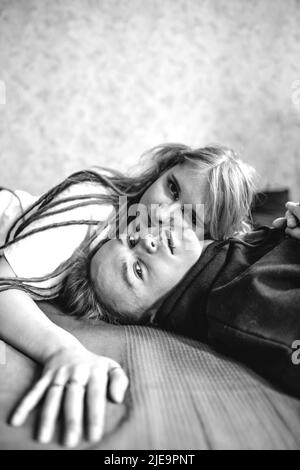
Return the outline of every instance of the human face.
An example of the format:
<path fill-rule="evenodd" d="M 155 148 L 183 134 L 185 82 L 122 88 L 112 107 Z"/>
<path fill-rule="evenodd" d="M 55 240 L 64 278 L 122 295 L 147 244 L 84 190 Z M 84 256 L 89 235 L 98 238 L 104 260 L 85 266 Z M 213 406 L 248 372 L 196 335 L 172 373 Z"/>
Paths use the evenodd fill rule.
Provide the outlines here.
<path fill-rule="evenodd" d="M 162 174 L 145 192 L 141 198 L 140 204 L 150 207 L 154 204 L 167 206 L 177 201 L 182 206 L 188 204 L 195 206 L 198 204 L 205 204 L 207 191 L 207 178 L 204 171 L 202 171 L 193 163 L 188 161 L 181 164 L 176 165 Z M 194 212 L 194 221 L 196 223 L 196 216 Z"/>
<path fill-rule="evenodd" d="M 128 226 L 128 236 L 124 239 L 110 239 L 98 250 L 92 259 L 91 266 L 91 277 L 99 299 L 116 311 L 126 314 L 129 322 L 135 323 L 142 319 L 143 313 L 155 305 L 158 306 L 171 289 L 175 287 L 187 272 L 195 263 L 201 255 L 203 244 L 197 237 L 195 231 L 186 225 L 184 229 L 175 225 L 170 232 L 161 227 L 157 227 L 143 237 L 143 229 L 138 232 L 133 231 L 133 223 Z"/>

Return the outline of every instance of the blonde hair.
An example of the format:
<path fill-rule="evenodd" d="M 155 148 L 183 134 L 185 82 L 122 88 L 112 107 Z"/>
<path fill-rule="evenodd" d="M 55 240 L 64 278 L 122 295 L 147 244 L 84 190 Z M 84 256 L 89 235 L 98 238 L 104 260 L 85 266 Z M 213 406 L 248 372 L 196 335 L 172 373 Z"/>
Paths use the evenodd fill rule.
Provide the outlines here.
<path fill-rule="evenodd" d="M 93 171 L 89 170 L 75 173 L 43 195 L 14 221 L 7 235 L 6 242 L 0 250 L 38 232 L 62 226 L 83 224 L 88 225 L 98 225 L 97 221 L 85 220 L 69 220 L 36 228 L 30 230 L 30 224 L 48 215 L 52 215 L 95 203 L 95 199 L 101 204 L 111 204 L 117 209 L 119 196 L 127 196 L 129 206 L 138 203 L 146 190 L 166 171 L 177 165 L 189 162 L 194 164 L 205 173 L 208 183 L 208 192 L 205 202 L 205 237 L 217 240 L 222 240 L 250 230 L 249 222 L 251 205 L 255 189 L 253 168 L 242 162 L 232 150 L 221 146 L 210 146 L 194 150 L 184 144 L 164 144 L 148 151 L 142 156 L 147 157 L 148 169 L 135 176 L 127 176 L 116 171 Z M 95 316 L 111 322 L 125 322 L 125 318 L 110 310 L 97 299 L 89 278 L 90 255 L 84 250 L 77 250 L 74 254 L 54 271 L 46 276 L 35 278 L 0 278 L 0 291 L 16 288 L 27 292 L 37 300 L 64 299 L 68 313 L 78 316 Z M 95 194 L 76 196 L 58 200 L 57 196 L 70 186 L 87 181 L 97 183 L 107 188 L 109 192 L 103 195 Z M 64 274 L 64 281 L 54 285 L 49 292 L 42 287 L 32 284 L 52 279 Z M 69 206 L 61 207 L 62 202 L 73 202 Z M 87 246 L 92 242 L 88 239 Z M 82 277 L 83 272 L 87 275 Z"/>
<path fill-rule="evenodd" d="M 216 240 L 223 240 L 233 236 L 238 236 L 252 229 L 251 207 L 256 189 L 255 180 L 255 169 L 242 161 L 233 150 L 224 147 L 214 146 L 191 151 L 186 160 L 191 162 L 202 170 L 207 178 L 208 186 L 208 193 L 205 202 L 205 238 L 210 238 Z"/>

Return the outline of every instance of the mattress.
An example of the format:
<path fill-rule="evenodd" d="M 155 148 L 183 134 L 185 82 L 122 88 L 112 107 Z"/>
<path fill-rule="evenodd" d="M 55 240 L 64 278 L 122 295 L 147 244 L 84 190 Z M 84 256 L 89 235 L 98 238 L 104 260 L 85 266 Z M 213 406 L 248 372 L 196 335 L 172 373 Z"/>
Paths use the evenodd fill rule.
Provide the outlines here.
<path fill-rule="evenodd" d="M 102 323 L 97 325 L 67 317 L 48 304 L 42 306 L 51 319 L 74 334 L 91 351 L 111 357 L 122 364 L 129 376 L 130 386 L 123 405 L 108 403 L 104 437 L 101 442 L 92 445 L 84 440 L 78 448 L 87 449 L 120 450 L 124 449 L 169 450 L 232 449 L 296 449 L 300 447 L 300 401 L 281 392 L 242 365 L 218 354 L 204 344 L 154 328 L 138 326 L 115 326 Z M 48 445 L 40 444 L 34 440 L 38 415 L 38 410 L 31 415 L 28 421 L 23 427 L 16 429 L 6 424 L 15 405 L 40 374 L 40 367 L 19 352 L 7 346 L 5 363 L 0 365 L 0 449 L 61 449 L 59 424 L 54 441 Z"/>

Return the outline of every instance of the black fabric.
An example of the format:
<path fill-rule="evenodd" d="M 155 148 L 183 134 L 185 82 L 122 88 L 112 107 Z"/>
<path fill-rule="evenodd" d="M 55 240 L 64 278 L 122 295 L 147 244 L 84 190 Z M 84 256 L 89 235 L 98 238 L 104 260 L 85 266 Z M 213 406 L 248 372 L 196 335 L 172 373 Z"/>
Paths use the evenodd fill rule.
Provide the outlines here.
<path fill-rule="evenodd" d="M 300 242 L 285 236 L 283 231 L 264 227 L 248 235 L 243 243 L 235 239 L 210 245 L 198 262 L 188 274 L 172 298 L 167 300 L 158 313 L 156 322 L 163 327 L 208 342 L 222 352 L 228 354 L 245 363 L 289 392 L 300 396 L 300 367 L 292 363 L 292 345 L 295 340 L 300 340 Z"/>
<path fill-rule="evenodd" d="M 219 271 L 226 260 L 228 248 L 224 242 L 210 244 L 204 253 L 196 264 L 192 268 L 181 282 L 167 299 L 157 313 L 155 320 L 158 325 L 163 328 L 180 334 L 184 334 L 193 338 L 203 340 L 207 340 L 207 318 L 206 314 L 207 298 L 217 276 Z"/>

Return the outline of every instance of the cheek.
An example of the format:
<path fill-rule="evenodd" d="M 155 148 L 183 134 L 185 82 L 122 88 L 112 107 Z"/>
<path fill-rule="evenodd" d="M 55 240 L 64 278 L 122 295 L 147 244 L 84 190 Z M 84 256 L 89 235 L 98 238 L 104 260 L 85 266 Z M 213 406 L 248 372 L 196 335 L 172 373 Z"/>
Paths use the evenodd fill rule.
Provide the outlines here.
<path fill-rule="evenodd" d="M 117 286 L 119 285 L 118 280 L 118 274 L 115 262 L 116 256 L 118 256 L 118 252 L 115 245 L 115 240 L 111 240 L 101 247 L 92 260 L 91 269 L 91 276 L 97 297 L 106 304 L 115 308 L 115 300 L 117 299 L 118 291 Z"/>
<path fill-rule="evenodd" d="M 195 233 L 194 229 L 186 228 L 184 232 L 182 243 L 183 252 L 182 253 L 182 263 L 192 263 L 197 261 L 201 254 L 203 249 L 203 232 L 201 232 L 202 236 L 198 239 L 197 233 Z"/>
<path fill-rule="evenodd" d="M 164 272 L 161 270 L 157 279 L 157 298 L 156 300 L 168 294 L 184 277 L 188 270 L 185 266 L 181 264 L 181 265 L 175 267 L 173 266 L 168 266 Z"/>
<path fill-rule="evenodd" d="M 101 285 L 101 287 L 107 278 L 106 274 L 111 275 L 114 256 L 115 254 L 114 244 L 115 240 L 110 240 L 101 247 L 97 252 L 93 258 L 91 264 L 91 277 L 96 286 Z"/>
<path fill-rule="evenodd" d="M 145 205 L 149 205 L 149 204 L 153 203 L 153 198 L 156 192 L 156 184 L 154 184 L 150 186 L 143 195 L 140 201 L 141 203 Z"/>
<path fill-rule="evenodd" d="M 164 187 L 163 181 L 157 181 L 150 186 L 144 194 L 141 199 L 140 202 L 145 205 L 156 204 L 160 204 L 165 203 L 168 198 Z"/>
<path fill-rule="evenodd" d="M 201 255 L 202 251 L 198 241 L 198 245 L 187 243 L 183 252 L 182 261 L 181 265 L 186 272 L 197 262 Z"/>

